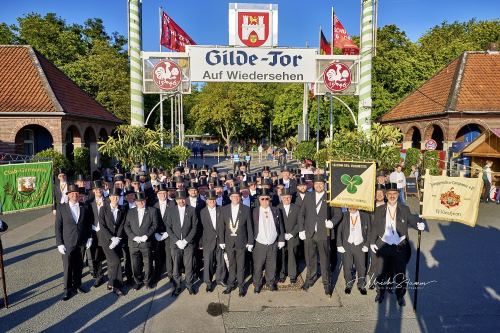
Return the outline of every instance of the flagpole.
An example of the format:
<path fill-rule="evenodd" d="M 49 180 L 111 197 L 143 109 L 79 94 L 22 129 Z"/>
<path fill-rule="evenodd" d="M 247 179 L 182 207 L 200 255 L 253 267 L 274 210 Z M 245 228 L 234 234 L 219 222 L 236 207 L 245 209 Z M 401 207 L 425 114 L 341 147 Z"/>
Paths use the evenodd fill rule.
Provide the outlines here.
<path fill-rule="evenodd" d="M 331 12 L 331 55 L 334 55 L 334 26 L 334 10 L 332 5 Z"/>
<path fill-rule="evenodd" d="M 159 50 L 161 53 L 162 49 L 161 45 L 162 29 L 162 8 L 160 5 L 159 10 Z"/>
<path fill-rule="evenodd" d="M 415 278 L 415 286 L 416 286 L 414 294 L 413 307 L 414 312 L 416 313 L 417 309 L 418 294 L 419 276 L 420 256 L 420 252 L 421 236 L 422 232 L 418 229 L 417 251 L 416 261 Z M 421 216 L 423 209 L 423 195 L 418 197 L 422 198 L 421 199 L 419 203 L 419 209 L 420 215 L 418 216 Z M 429 176 L 429 169 L 426 169 L 426 173 L 424 177 L 424 178 L 428 176 Z M 418 190 L 423 192 L 424 186 L 422 186 L 422 188 Z"/>

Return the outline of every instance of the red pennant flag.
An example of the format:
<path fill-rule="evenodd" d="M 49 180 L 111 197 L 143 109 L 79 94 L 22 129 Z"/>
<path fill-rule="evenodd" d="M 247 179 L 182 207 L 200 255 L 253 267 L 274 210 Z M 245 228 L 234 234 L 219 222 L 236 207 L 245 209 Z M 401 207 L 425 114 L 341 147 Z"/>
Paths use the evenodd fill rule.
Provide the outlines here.
<path fill-rule="evenodd" d="M 342 49 L 342 53 L 345 55 L 359 55 L 359 49 L 355 43 L 351 39 L 346 30 L 336 15 L 333 15 L 333 25 L 334 37 L 333 43 L 334 47 Z"/>
<path fill-rule="evenodd" d="M 323 55 L 330 55 L 331 53 L 331 48 L 330 44 L 327 40 L 322 31 L 321 29 L 320 31 L 320 54 Z"/>
<path fill-rule="evenodd" d="M 167 15 L 163 10 L 162 13 L 161 36 L 160 43 L 161 45 L 171 50 L 181 52 L 185 52 L 185 45 L 197 45 L 188 34 L 184 32 L 184 30 L 177 25 L 172 18 Z"/>

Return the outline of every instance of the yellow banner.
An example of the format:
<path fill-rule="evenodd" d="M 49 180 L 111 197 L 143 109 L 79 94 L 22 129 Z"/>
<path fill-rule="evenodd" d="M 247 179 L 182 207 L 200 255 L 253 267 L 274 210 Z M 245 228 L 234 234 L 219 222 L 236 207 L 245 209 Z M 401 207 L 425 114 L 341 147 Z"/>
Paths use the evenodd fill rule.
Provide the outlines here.
<path fill-rule="evenodd" d="M 473 178 L 438 176 L 434 176 L 427 174 L 425 177 L 424 188 L 422 218 L 458 222 L 474 227 L 476 223 L 483 183 L 482 177 Z"/>

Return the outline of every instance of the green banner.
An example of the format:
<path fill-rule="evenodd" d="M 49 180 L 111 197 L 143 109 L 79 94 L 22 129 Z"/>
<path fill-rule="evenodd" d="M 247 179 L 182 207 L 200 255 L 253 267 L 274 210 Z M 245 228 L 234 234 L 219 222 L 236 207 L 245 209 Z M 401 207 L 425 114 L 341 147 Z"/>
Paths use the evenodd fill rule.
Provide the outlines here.
<path fill-rule="evenodd" d="M 29 163 L 0 165 L 0 212 L 5 213 L 32 209 L 52 205 L 53 201 L 52 182 L 52 162 L 42 162 L 38 163 Z"/>

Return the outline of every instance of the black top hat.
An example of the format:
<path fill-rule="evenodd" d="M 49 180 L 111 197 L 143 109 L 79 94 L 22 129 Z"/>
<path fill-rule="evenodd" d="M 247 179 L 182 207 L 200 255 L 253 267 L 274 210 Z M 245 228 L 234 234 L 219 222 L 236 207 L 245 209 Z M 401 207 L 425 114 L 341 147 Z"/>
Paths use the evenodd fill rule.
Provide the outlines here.
<path fill-rule="evenodd" d="M 246 161 L 242 161 L 241 163 L 240 161 L 240 166 L 247 166 L 247 162 Z"/>
<path fill-rule="evenodd" d="M 96 180 L 92 182 L 92 189 L 101 188 L 102 186 L 102 181 L 100 180 Z"/>
<path fill-rule="evenodd" d="M 163 167 L 159 167 L 158 171 L 161 173 L 165 172 L 164 171 L 164 168 Z"/>
<path fill-rule="evenodd" d="M 304 177 L 306 181 L 313 181 L 314 179 L 314 175 L 312 174 L 305 174 Z"/>
<path fill-rule="evenodd" d="M 180 176 L 176 176 L 178 177 L 174 177 L 174 181 L 177 183 L 182 183 L 184 182 L 184 178 Z"/>
<path fill-rule="evenodd" d="M 66 172 L 63 168 L 59 168 L 58 171 L 58 175 L 61 174 L 66 174 Z"/>
<path fill-rule="evenodd" d="M 265 188 L 264 188 L 262 189 L 261 190 L 261 191 L 258 196 L 261 197 L 271 197 L 271 191 L 269 189 Z"/>
<path fill-rule="evenodd" d="M 209 170 L 209 166 L 207 164 L 203 164 L 202 169 L 205 170 Z"/>
<path fill-rule="evenodd" d="M 124 188 L 125 192 L 125 195 L 133 193 L 135 193 L 135 189 L 131 186 L 129 186 L 131 185 L 127 186 Z"/>
<path fill-rule="evenodd" d="M 76 181 L 85 181 L 85 179 L 83 175 L 82 174 L 78 174 L 76 177 Z"/>
<path fill-rule="evenodd" d="M 190 169 L 193 170 L 197 170 L 197 164 L 196 163 L 192 163 L 190 166 Z"/>
<path fill-rule="evenodd" d="M 195 180 L 197 177 L 198 176 L 194 173 L 190 173 L 188 178 L 191 180 Z"/>
<path fill-rule="evenodd" d="M 259 178 L 263 177 L 262 176 L 262 171 L 260 171 L 256 173 L 256 177 Z"/>
<path fill-rule="evenodd" d="M 214 188 L 220 187 L 220 188 L 224 187 L 223 183 L 220 179 L 216 179 L 213 184 L 214 184 Z"/>
<path fill-rule="evenodd" d="M 291 172 L 293 171 L 286 166 L 284 166 L 281 170 L 282 174 L 284 172 Z"/>
<path fill-rule="evenodd" d="M 270 167 L 268 166 L 263 166 L 262 171 L 270 171 Z"/>
<path fill-rule="evenodd" d="M 202 170 L 198 172 L 198 176 L 202 177 L 206 177 L 207 176 L 207 172 L 204 170 Z"/>
<path fill-rule="evenodd" d="M 197 182 L 196 182 L 193 180 L 191 180 L 187 188 L 189 190 L 193 189 L 197 190 L 198 189 L 198 185 Z"/>
<path fill-rule="evenodd" d="M 266 186 L 264 185 L 271 186 L 272 184 L 272 180 L 268 178 L 264 178 L 266 179 L 262 179 L 261 184 L 261 185 Z"/>
<path fill-rule="evenodd" d="M 140 176 L 137 174 L 132 175 L 132 179 L 131 177 L 132 182 L 140 182 Z"/>
<path fill-rule="evenodd" d="M 248 186 L 246 181 L 244 181 L 240 183 L 240 190 L 248 189 Z"/>
<path fill-rule="evenodd" d="M 272 171 L 271 173 L 271 177 L 278 177 L 277 171 Z"/>
<path fill-rule="evenodd" d="M 130 172 L 126 172 L 125 175 L 125 179 L 131 180 L 132 178 L 132 176 Z"/>
<path fill-rule="evenodd" d="M 293 194 L 293 193 L 290 188 L 284 188 L 282 191 L 281 196 L 292 196 Z"/>
<path fill-rule="evenodd" d="M 284 186 L 284 182 L 282 178 L 280 178 L 279 180 L 278 178 L 277 185 L 280 186 Z"/>
<path fill-rule="evenodd" d="M 168 191 L 167 185 L 165 183 L 161 183 L 158 185 L 158 189 L 157 192 L 166 191 Z"/>
<path fill-rule="evenodd" d="M 242 171 L 238 171 L 237 175 L 239 176 L 243 176 L 246 174 Z"/>
<path fill-rule="evenodd" d="M 135 195 L 136 195 L 135 198 L 136 201 L 146 200 L 146 196 L 144 192 L 136 192 Z"/>
<path fill-rule="evenodd" d="M 386 183 L 385 186 L 386 192 L 393 191 L 399 192 L 401 190 L 397 187 L 397 183 Z"/>
<path fill-rule="evenodd" d="M 186 197 L 186 191 L 181 189 L 177 189 L 175 195 L 175 199 L 186 199 L 187 195 Z"/>
<path fill-rule="evenodd" d="M 207 194 L 207 195 L 206 199 L 209 200 L 216 200 L 217 198 L 217 196 L 215 190 L 209 190 Z"/>
<path fill-rule="evenodd" d="M 210 173 L 214 172 L 218 172 L 217 167 L 211 167 L 210 169 Z"/>
<path fill-rule="evenodd" d="M 208 185 L 206 178 L 200 178 L 198 182 L 198 187 L 207 187 Z"/>
<path fill-rule="evenodd" d="M 315 174 L 314 177 L 314 182 L 325 182 L 325 178 L 323 174 Z"/>
<path fill-rule="evenodd" d="M 384 171 L 383 170 L 379 170 L 378 172 L 377 170 L 377 177 L 382 176 L 380 177 L 385 177 L 386 176 Z"/>
<path fill-rule="evenodd" d="M 228 189 L 228 195 L 230 196 L 234 194 L 240 195 L 240 192 L 238 187 L 232 187 Z"/>
<path fill-rule="evenodd" d="M 121 196 L 122 190 L 119 188 L 114 187 L 110 189 L 109 194 L 111 196 Z"/>
<path fill-rule="evenodd" d="M 68 185 L 66 193 L 67 194 L 74 192 L 79 192 L 79 190 L 78 186 L 74 185 L 75 184 L 72 184 Z"/>
<path fill-rule="evenodd" d="M 158 173 L 158 169 L 156 167 L 152 167 L 154 168 L 151 168 L 150 173 Z"/>
<path fill-rule="evenodd" d="M 297 185 L 307 185 L 306 179 L 303 177 L 301 177 L 297 179 Z"/>
<path fill-rule="evenodd" d="M 172 181 L 168 181 L 170 182 L 167 182 L 166 186 L 168 190 L 175 190 L 176 188 L 176 182 Z"/>
<path fill-rule="evenodd" d="M 234 175 L 232 173 L 229 173 L 228 175 L 227 173 L 226 180 L 233 180 L 234 179 Z"/>
<path fill-rule="evenodd" d="M 247 176 L 247 181 L 246 181 L 248 185 L 255 184 L 256 182 L 256 177 L 254 176 Z"/>
<path fill-rule="evenodd" d="M 87 191 L 85 187 L 78 187 L 78 193 L 81 194 L 85 194 L 83 195 L 87 194 Z"/>
<path fill-rule="evenodd" d="M 386 189 L 386 188 L 385 184 L 376 184 L 376 190 L 381 190 L 385 191 Z"/>

